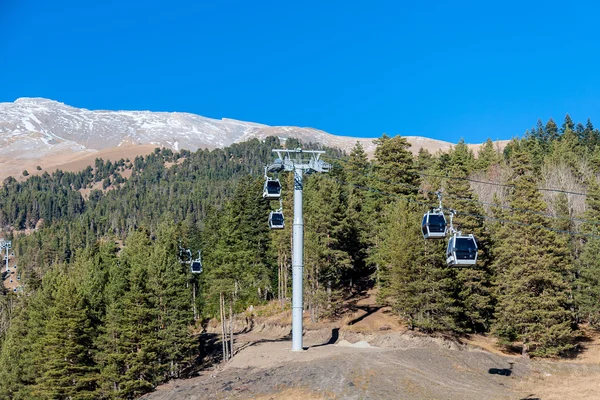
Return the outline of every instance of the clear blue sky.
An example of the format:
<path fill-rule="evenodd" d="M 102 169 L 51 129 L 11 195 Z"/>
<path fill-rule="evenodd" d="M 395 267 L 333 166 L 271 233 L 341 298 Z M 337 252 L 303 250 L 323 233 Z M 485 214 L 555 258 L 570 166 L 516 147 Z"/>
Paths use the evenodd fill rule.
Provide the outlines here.
<path fill-rule="evenodd" d="M 600 127 L 600 6 L 596 2 L 510 1 L 425 1 L 237 1 L 215 0 L 184 1 L 122 0 L 83 1 L 0 0 L 0 101 L 13 101 L 19 97 L 45 97 L 88 109 L 132 109 L 191 112 L 214 118 L 226 117 L 275 125 L 313 126 L 335 134 L 362 137 L 379 137 L 382 133 L 425 136 L 455 142 L 463 136 L 467 142 L 509 138 L 521 134 L 538 120 L 553 117 L 560 124 L 568 111 L 576 122 L 590 118 Z"/>

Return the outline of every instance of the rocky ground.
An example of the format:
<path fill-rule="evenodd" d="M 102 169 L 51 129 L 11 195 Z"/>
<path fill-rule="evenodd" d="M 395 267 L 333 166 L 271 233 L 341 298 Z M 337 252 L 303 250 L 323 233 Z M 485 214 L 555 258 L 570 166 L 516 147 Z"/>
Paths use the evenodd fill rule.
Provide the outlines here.
<path fill-rule="evenodd" d="M 222 399 L 478 399 L 595 399 L 600 391 L 600 365 L 594 354 L 595 340 L 587 344 L 588 354 L 575 360 L 561 361 L 535 360 L 524 359 L 517 355 L 503 353 L 489 339 L 482 337 L 468 339 L 434 338 L 409 331 L 387 310 L 373 304 L 372 296 L 354 303 L 354 311 L 349 317 L 336 322 L 311 324 L 307 320 L 304 340 L 305 352 L 290 352 L 289 325 L 264 321 L 247 332 L 238 334 L 235 340 L 236 355 L 228 362 L 203 371 L 197 377 L 174 381 L 145 396 L 145 400 Z M 217 342 L 218 334 L 209 332 L 201 335 L 205 343 Z"/>

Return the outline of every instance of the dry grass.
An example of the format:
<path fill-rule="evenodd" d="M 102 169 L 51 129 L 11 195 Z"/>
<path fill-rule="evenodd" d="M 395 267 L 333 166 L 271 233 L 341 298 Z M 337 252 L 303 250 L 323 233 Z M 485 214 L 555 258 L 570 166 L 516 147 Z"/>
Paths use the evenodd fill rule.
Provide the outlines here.
<path fill-rule="evenodd" d="M 510 350 L 505 347 L 498 344 L 498 340 L 495 338 L 478 334 L 473 334 L 461 338 L 461 342 L 466 343 L 470 345 L 484 350 L 493 354 L 504 356 L 519 356 L 520 358 L 520 353 L 516 353 Z"/>
<path fill-rule="evenodd" d="M 19 180 L 27 179 L 22 176 L 22 171 L 27 170 L 30 175 L 40 175 L 46 172 L 51 173 L 58 169 L 67 172 L 78 172 L 89 166 L 93 166 L 96 158 L 101 158 L 105 161 L 110 160 L 114 162 L 119 160 L 128 158 L 132 161 L 137 156 L 144 156 L 152 153 L 157 146 L 155 145 L 126 145 L 122 146 L 98 151 L 90 151 L 78 153 L 68 152 L 54 153 L 41 158 L 35 158 L 29 159 L 0 157 L 0 180 L 12 175 Z M 36 169 L 38 165 L 42 167 L 41 171 Z"/>
<path fill-rule="evenodd" d="M 583 400 L 598 399 L 600 396 L 600 373 L 593 373 L 582 375 L 580 373 L 576 375 L 572 374 L 564 374 L 537 376 L 530 378 L 519 383 L 516 388 L 518 392 L 522 393 L 524 398 L 537 398 L 547 400 Z"/>
<path fill-rule="evenodd" d="M 280 393 L 265 395 L 257 395 L 252 397 L 253 399 L 258 400 L 328 400 L 337 399 L 334 393 L 321 393 L 307 389 L 301 388 L 286 388 L 279 392 Z"/>

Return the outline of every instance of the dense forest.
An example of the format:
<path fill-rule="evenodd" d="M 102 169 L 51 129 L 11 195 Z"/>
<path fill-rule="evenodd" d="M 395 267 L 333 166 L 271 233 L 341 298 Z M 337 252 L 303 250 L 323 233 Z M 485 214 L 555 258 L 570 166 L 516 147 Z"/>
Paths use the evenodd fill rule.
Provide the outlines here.
<path fill-rule="evenodd" d="M 162 148 L 147 156 L 114 162 L 97 160 L 95 166 L 78 173 L 60 172 L 29 177 L 22 182 L 8 177 L 0 191 L 0 226 L 13 244 L 21 275 L 22 290 L 0 296 L 0 399 L 111 399 L 136 397 L 171 379 L 190 375 L 198 361 L 200 344 L 191 331 L 208 318 L 217 317 L 222 299 L 236 312 L 276 299 L 286 306 L 291 292 L 291 224 L 278 231 L 268 230 L 268 211 L 279 206 L 262 200 L 263 167 L 273 159 L 271 149 L 282 146 L 276 137 L 263 141 L 254 140 L 224 149 L 174 152 Z M 313 321 L 336 317 L 341 298 L 366 285 L 377 285 L 381 303 L 389 305 L 413 329 L 431 333 L 484 333 L 495 336 L 503 345 L 520 347 L 524 355 L 551 356 L 567 354 L 575 348 L 580 326 L 599 327 L 600 315 L 600 132 L 591 124 L 575 124 L 567 114 L 562 125 L 540 122 L 500 151 L 490 139 L 474 154 L 462 140 L 448 153 L 431 154 L 422 149 L 414 157 L 405 138 L 381 136 L 371 160 L 358 143 L 349 154 L 329 148 L 325 160 L 333 164 L 331 173 L 307 175 L 304 186 L 305 210 L 305 307 Z M 447 268 L 444 241 L 423 240 L 420 223 L 424 212 L 438 204 L 436 192 L 441 192 L 444 207 L 456 210 L 455 227 L 478 238 L 479 254 L 475 268 Z M 180 260 L 180 249 L 202 250 L 203 273 L 195 276 Z M 291 221 L 293 177 L 282 172 L 283 208 L 287 221 Z M 287 140 L 288 149 L 300 146 L 298 140 Z M 303 148 L 321 148 L 314 144 L 303 144 Z"/>

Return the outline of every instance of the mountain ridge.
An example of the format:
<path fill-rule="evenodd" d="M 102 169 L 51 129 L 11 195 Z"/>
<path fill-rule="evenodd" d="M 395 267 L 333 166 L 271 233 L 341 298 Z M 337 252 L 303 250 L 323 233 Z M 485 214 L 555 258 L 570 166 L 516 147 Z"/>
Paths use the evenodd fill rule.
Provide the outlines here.
<path fill-rule="evenodd" d="M 276 136 L 282 139 L 294 137 L 303 142 L 314 142 L 348 151 L 359 141 L 371 156 L 375 149 L 372 138 L 359 138 L 334 135 L 312 127 L 275 126 L 226 118 L 216 119 L 185 112 L 173 112 L 92 110 L 74 107 L 58 101 L 37 97 L 24 97 L 11 102 L 0 102 L 0 176 L 17 175 L 25 169 L 37 168 L 38 165 L 51 164 L 53 169 L 89 154 L 91 163 L 95 156 L 107 150 L 121 147 L 139 155 L 140 149 L 134 149 L 138 145 L 147 146 L 166 147 L 176 151 L 220 148 L 255 138 L 262 140 L 269 136 Z M 453 147 L 453 143 L 417 136 L 406 136 L 415 154 L 421 147 L 433 152 L 439 150 L 446 151 Z M 126 156 L 129 151 L 122 151 Z M 471 145 L 476 149 L 479 145 Z"/>

